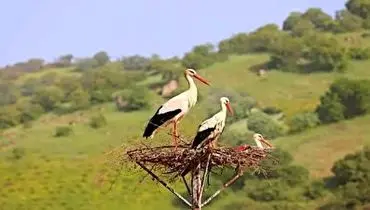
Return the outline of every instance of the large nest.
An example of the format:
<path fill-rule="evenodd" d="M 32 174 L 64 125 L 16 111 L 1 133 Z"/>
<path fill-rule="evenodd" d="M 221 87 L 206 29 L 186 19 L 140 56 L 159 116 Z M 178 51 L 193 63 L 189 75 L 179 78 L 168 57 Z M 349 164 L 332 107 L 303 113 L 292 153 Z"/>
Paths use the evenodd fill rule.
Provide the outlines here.
<path fill-rule="evenodd" d="M 245 151 L 239 151 L 235 148 L 225 147 L 221 147 L 214 149 L 209 148 L 208 146 L 198 150 L 191 149 L 187 146 L 181 145 L 175 150 L 173 146 L 164 146 L 148 148 L 141 148 L 128 151 L 127 154 L 131 160 L 151 167 L 156 170 L 164 172 L 162 173 L 179 175 L 186 171 L 190 171 L 197 167 L 199 160 L 204 168 L 208 163 L 210 168 L 215 167 L 230 167 L 242 170 L 248 168 L 258 168 L 262 160 L 266 158 L 269 154 L 269 150 L 266 150 L 249 146 Z"/>

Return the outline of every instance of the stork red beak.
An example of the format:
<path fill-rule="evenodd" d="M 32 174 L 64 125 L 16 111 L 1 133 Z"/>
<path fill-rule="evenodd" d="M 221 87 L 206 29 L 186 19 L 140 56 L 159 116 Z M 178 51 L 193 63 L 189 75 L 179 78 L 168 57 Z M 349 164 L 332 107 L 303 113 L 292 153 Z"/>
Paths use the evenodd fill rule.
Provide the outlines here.
<path fill-rule="evenodd" d="M 234 115 L 233 109 L 232 108 L 230 104 L 231 103 L 226 103 L 226 106 L 227 110 L 232 114 L 230 115 Z"/>
<path fill-rule="evenodd" d="M 262 138 L 261 141 L 270 147 L 273 148 L 273 145 L 266 140 L 267 139 Z"/>
<path fill-rule="evenodd" d="M 205 79 L 199 75 L 197 74 L 195 74 L 194 77 L 200 81 L 207 85 L 210 85 L 210 83 Z"/>

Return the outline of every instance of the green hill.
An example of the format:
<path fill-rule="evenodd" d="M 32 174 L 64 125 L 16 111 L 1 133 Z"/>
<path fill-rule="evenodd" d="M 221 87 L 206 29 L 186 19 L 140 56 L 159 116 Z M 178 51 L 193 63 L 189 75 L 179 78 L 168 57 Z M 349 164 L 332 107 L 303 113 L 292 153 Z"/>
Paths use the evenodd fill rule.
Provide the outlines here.
<path fill-rule="evenodd" d="M 161 130 L 153 140 L 142 140 L 141 135 L 148 120 L 166 97 L 162 97 L 157 93 L 163 85 L 172 80 L 179 81 L 179 87 L 172 95 L 187 88 L 187 84 L 182 75 L 185 68 L 194 68 L 201 75 L 211 82 L 211 87 L 198 83 L 200 100 L 180 124 L 181 135 L 190 141 L 194 135 L 198 124 L 219 106 L 214 102 L 221 96 L 229 96 L 237 115 L 229 118 L 221 144 L 251 143 L 251 117 L 261 116 L 267 118 L 258 125 L 266 130 L 265 136 L 275 136 L 271 140 L 286 162 L 292 154 L 292 163 L 281 163 L 273 174 L 278 177 L 257 178 L 249 175 L 234 188 L 226 191 L 212 204 L 214 209 L 240 209 L 244 208 L 267 209 L 312 209 L 332 201 L 343 206 L 356 201 L 358 205 L 363 205 L 370 201 L 358 197 L 370 189 L 357 177 L 350 179 L 350 174 L 366 177 L 368 170 L 366 163 L 360 166 L 355 165 L 366 161 L 365 154 L 355 161 L 337 166 L 342 170 L 361 170 L 342 174 L 350 183 L 349 187 L 343 183 L 344 192 L 325 185 L 334 183 L 332 168 L 334 163 L 349 154 L 360 150 L 370 142 L 369 126 L 370 98 L 370 85 L 364 79 L 370 78 L 370 49 L 368 17 L 356 13 L 358 7 L 369 7 L 360 2 L 343 11 L 340 16 L 333 18 L 316 8 L 309 9 L 303 14 L 291 14 L 283 24 L 283 31 L 275 24 L 268 24 L 250 33 L 242 33 L 221 41 L 217 47 L 207 44 L 196 46 L 182 58 L 163 59 L 132 56 L 119 61 L 110 61 L 106 52 L 98 52 L 93 57 L 72 62 L 72 55 L 61 56 L 55 63 L 45 64 L 39 58 L 9 66 L 0 71 L 0 152 L 0 206 L 5 209 L 169 209 L 180 208 L 169 193 L 149 178 L 143 179 L 145 174 L 128 162 L 120 163 L 119 159 L 126 149 L 145 143 L 149 145 L 170 144 L 172 140 L 167 132 Z M 303 131 L 294 133 L 292 129 L 295 118 L 306 123 Z M 328 117 L 315 113 L 316 107 L 323 104 Z M 260 76 L 257 72 L 266 68 L 266 76 Z M 302 111 L 312 118 L 302 120 Z M 213 178 L 215 184 L 219 184 L 222 178 Z M 181 183 L 174 182 L 175 187 L 182 187 Z M 338 82 L 340 78 L 350 79 Z"/>
<path fill-rule="evenodd" d="M 63 208 L 99 209 L 103 208 L 114 209 L 124 206 L 130 209 L 146 205 L 146 209 L 172 209 L 171 204 L 165 199 L 171 197 L 168 193 L 149 180 L 140 184 L 141 173 L 131 172 L 124 168 L 113 188 L 110 192 L 106 193 L 108 186 L 105 170 L 107 166 L 103 164 L 109 156 L 102 154 L 122 144 L 124 146 L 139 143 L 141 134 L 147 120 L 154 110 L 155 106 L 146 111 L 141 111 L 125 113 L 115 111 L 114 104 L 105 104 L 102 112 L 107 119 L 108 126 L 98 130 L 87 127 L 88 117 L 95 112 L 98 108 L 80 112 L 61 116 L 56 116 L 51 114 L 43 116 L 28 129 L 24 129 L 20 126 L 4 131 L 4 134 L 12 134 L 15 143 L 3 148 L 0 168 L 2 192 L 0 202 L 9 209 L 15 208 L 20 205 L 46 209 L 51 208 L 56 209 Z M 336 77 L 344 76 L 353 78 L 370 76 L 365 66 L 370 65 L 369 61 L 353 63 L 354 68 L 346 74 L 322 73 L 307 75 L 299 75 L 291 73 L 275 72 L 269 72 L 266 79 L 261 79 L 254 73 L 250 72 L 249 67 L 258 64 L 267 59 L 267 55 L 253 55 L 249 56 L 234 56 L 228 62 L 218 63 L 201 71 L 202 75 L 211 81 L 213 87 L 245 91 L 255 98 L 262 104 L 280 107 L 285 113 L 292 114 L 303 109 L 313 110 L 317 103 L 319 97 Z M 357 150 L 365 143 L 370 143 L 367 129 L 370 118 L 368 116 L 327 126 L 323 126 L 298 134 L 274 140 L 277 146 L 291 151 L 297 163 L 304 165 L 310 170 L 312 177 L 320 177 L 329 175 L 330 168 L 334 161 L 353 151 Z M 183 135 L 191 137 L 195 132 L 194 122 L 200 122 L 205 116 L 203 112 L 206 101 L 202 101 L 184 120 L 180 128 Z M 67 137 L 57 138 L 53 137 L 54 128 L 59 125 L 66 125 L 71 119 L 80 120 L 73 128 L 74 134 Z M 13 161 L 7 159 L 12 156 L 13 148 L 24 148 L 25 156 L 19 160 Z M 162 131 L 152 142 L 156 142 L 171 139 Z M 199 85 L 201 92 L 207 92 L 210 88 Z"/>

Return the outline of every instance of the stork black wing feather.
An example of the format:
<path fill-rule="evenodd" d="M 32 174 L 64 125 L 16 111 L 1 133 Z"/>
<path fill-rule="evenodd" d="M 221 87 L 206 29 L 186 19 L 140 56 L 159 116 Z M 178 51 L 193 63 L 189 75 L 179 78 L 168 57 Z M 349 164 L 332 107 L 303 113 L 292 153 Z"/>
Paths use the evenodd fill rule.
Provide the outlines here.
<path fill-rule="evenodd" d="M 143 134 L 143 137 L 147 138 L 150 137 L 155 130 L 169 120 L 174 117 L 181 112 L 181 109 L 176 109 L 165 113 L 159 114 L 158 114 L 160 109 L 163 107 L 161 105 L 153 116 L 149 121 L 147 125 Z"/>
<path fill-rule="evenodd" d="M 215 129 L 215 127 L 211 127 L 213 128 L 208 128 L 202 131 L 199 131 L 195 137 L 192 144 L 191 148 L 193 149 L 195 148 L 203 142 Z"/>

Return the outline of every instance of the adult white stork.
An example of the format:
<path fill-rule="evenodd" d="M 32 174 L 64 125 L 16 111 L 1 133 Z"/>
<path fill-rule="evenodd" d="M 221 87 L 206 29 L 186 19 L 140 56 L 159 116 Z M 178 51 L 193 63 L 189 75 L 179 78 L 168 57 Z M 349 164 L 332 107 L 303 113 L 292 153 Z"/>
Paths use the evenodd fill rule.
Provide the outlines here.
<path fill-rule="evenodd" d="M 205 120 L 199 125 L 197 133 L 192 143 L 191 148 L 193 149 L 197 149 L 202 147 L 208 144 L 210 144 L 211 147 L 215 148 L 218 139 L 221 135 L 224 129 L 227 115 L 227 111 L 229 111 L 233 115 L 233 111 L 230 104 L 230 100 L 226 97 L 221 97 L 220 100 L 221 106 L 221 110 L 215 114 L 211 117 Z M 185 177 L 184 176 L 189 173 L 190 169 L 191 168 L 187 167 L 181 172 L 181 176 Z"/>
<path fill-rule="evenodd" d="M 197 102 L 198 92 L 196 85 L 193 79 L 193 77 L 199 80 L 205 84 L 210 85 L 208 81 L 202 77 L 193 69 L 186 69 L 184 73 L 185 78 L 188 82 L 189 88 L 185 91 L 174 97 L 170 99 L 159 107 L 156 112 L 149 121 L 147 125 L 143 134 L 143 137 L 148 138 L 153 138 L 158 129 L 163 126 L 164 127 L 168 126 L 171 122 L 173 125 L 173 139 L 176 149 L 177 145 L 177 137 L 178 135 L 177 126 L 179 122 L 189 111 Z"/>
<path fill-rule="evenodd" d="M 221 106 L 221 110 L 210 118 L 204 121 L 199 125 L 197 133 L 192 143 L 191 148 L 194 149 L 202 147 L 205 144 L 211 143 L 211 147 L 216 147 L 216 144 L 218 139 L 224 130 L 227 113 L 228 110 L 233 115 L 233 111 L 230 105 L 230 100 L 226 97 L 221 97 L 220 100 Z"/>
<path fill-rule="evenodd" d="M 256 144 L 259 149 L 272 149 L 274 148 L 272 144 L 267 141 L 261 134 L 257 133 L 256 132 L 253 136 L 253 138 Z M 249 145 L 242 145 L 235 148 L 235 150 L 239 152 L 245 151 L 252 146 Z"/>

